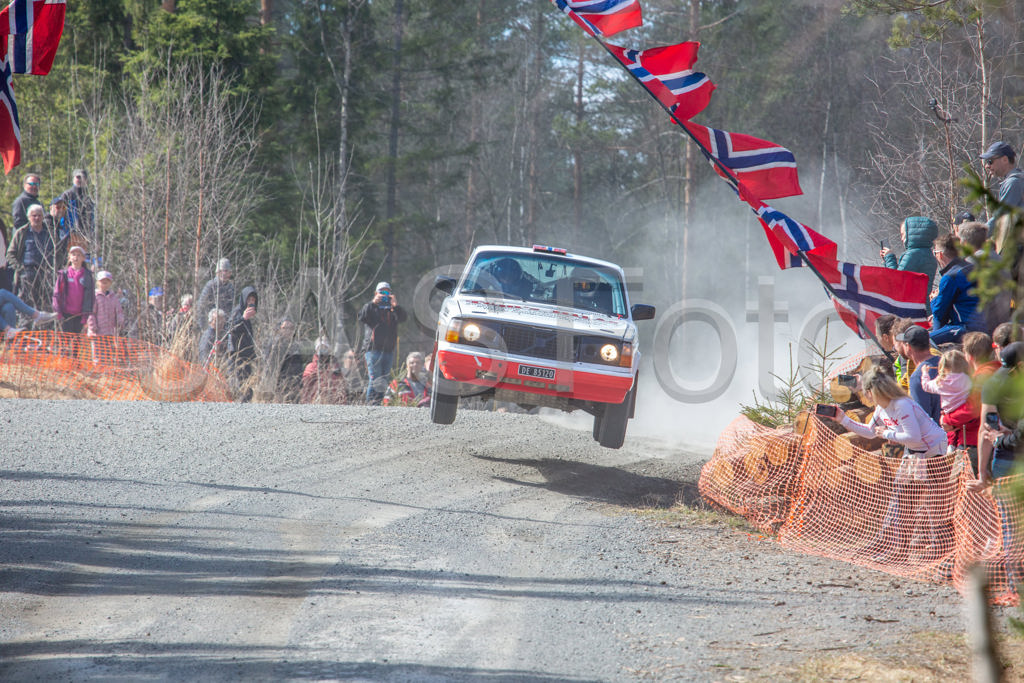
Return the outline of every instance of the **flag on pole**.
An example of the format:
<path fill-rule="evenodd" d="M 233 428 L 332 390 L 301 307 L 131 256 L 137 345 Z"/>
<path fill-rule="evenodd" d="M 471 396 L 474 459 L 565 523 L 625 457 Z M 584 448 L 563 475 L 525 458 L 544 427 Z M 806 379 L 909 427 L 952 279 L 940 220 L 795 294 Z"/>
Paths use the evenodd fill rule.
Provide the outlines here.
<path fill-rule="evenodd" d="M 552 0 L 553 4 L 566 14 L 590 35 L 607 37 L 624 30 L 642 25 L 642 11 L 638 0 Z"/>
<path fill-rule="evenodd" d="M 607 48 L 660 103 L 673 111 L 677 118 L 688 120 L 705 109 L 710 101 L 711 95 L 716 87 L 705 74 L 693 71 L 700 43 L 690 41 L 679 44 L 642 50 L 629 49 L 606 43 Z"/>
<path fill-rule="evenodd" d="M 774 143 L 748 135 L 723 131 L 687 121 L 681 121 L 686 128 L 702 146 L 706 158 L 714 157 L 734 175 L 730 179 L 717 165 L 712 164 L 718 174 L 724 178 L 738 181 L 737 190 L 741 198 L 750 203 L 761 200 L 800 195 L 803 191 L 800 187 L 795 157 L 791 151 Z"/>
<path fill-rule="evenodd" d="M 841 319 L 862 338 L 870 338 L 856 323 L 859 318 L 870 330 L 874 330 L 875 321 L 882 315 L 890 314 L 920 322 L 926 322 L 929 314 L 927 302 L 929 279 L 926 275 L 909 271 L 899 271 L 883 267 L 863 266 L 808 254 L 807 258 L 834 290 L 833 303 Z"/>
<path fill-rule="evenodd" d="M 0 42 L 0 57 L 8 55 L 13 74 L 48 75 L 61 39 L 64 26 L 66 4 L 64 0 L 15 0 L 0 12 L 0 34 L 5 34 L 6 39 Z"/>
<path fill-rule="evenodd" d="M 804 261 L 798 256 L 798 252 L 824 257 L 833 260 L 837 259 L 837 244 L 831 240 L 770 206 L 761 202 L 754 202 L 751 206 L 764 230 L 780 269 L 804 266 Z"/>
<path fill-rule="evenodd" d="M 20 130 L 16 103 L 13 96 L 12 83 L 12 72 L 9 62 L 5 59 L 0 64 L 0 156 L 3 160 L 5 174 L 9 172 L 20 163 Z"/>

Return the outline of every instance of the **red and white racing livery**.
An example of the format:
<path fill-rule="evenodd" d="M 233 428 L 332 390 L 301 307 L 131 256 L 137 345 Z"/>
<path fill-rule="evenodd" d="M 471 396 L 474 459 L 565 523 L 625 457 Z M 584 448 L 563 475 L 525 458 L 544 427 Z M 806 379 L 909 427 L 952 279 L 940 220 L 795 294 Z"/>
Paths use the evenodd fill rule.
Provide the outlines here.
<path fill-rule="evenodd" d="M 640 357 L 635 321 L 654 317 L 654 306 L 630 305 L 622 268 L 609 262 L 567 253 L 564 249 L 536 246 L 531 249 L 505 246 L 478 246 L 458 280 L 439 276 L 436 287 L 448 294 L 441 307 L 438 324 L 430 416 L 435 423 L 449 424 L 455 420 L 459 397 L 479 395 L 526 406 L 547 406 L 569 411 L 580 409 L 594 415 L 594 438 L 606 447 L 617 448 L 623 444 L 627 421 L 633 414 Z"/>

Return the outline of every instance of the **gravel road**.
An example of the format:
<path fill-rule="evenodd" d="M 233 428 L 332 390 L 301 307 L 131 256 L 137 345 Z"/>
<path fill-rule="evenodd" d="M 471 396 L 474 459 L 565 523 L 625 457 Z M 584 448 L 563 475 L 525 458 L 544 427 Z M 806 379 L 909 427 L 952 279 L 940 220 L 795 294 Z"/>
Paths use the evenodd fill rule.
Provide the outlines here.
<path fill-rule="evenodd" d="M 697 509 L 697 472 L 709 453 L 690 452 L 651 439 L 629 438 L 621 451 L 601 449 L 586 432 L 537 416 L 462 411 L 452 427 L 432 426 L 425 410 L 369 407 L 5 400 L 0 403 L 3 437 L 0 490 L 0 680 L 288 680 L 501 681 L 754 680 L 792 677 L 811 658 L 901 652 L 922 632 L 952 636 L 964 629 L 960 598 L 949 588 L 910 582 L 843 563 L 795 554 L 696 510 L 668 510 L 678 500 Z"/>

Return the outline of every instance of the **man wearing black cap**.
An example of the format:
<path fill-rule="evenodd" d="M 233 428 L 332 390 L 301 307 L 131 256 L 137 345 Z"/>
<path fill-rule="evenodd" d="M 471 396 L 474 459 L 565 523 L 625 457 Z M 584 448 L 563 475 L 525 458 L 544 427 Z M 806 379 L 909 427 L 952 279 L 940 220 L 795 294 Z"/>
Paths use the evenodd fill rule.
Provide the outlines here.
<path fill-rule="evenodd" d="M 1001 179 L 998 196 L 999 201 L 1004 204 L 1024 208 L 1024 173 L 1016 167 L 1016 155 L 1014 150 L 1007 142 L 997 141 L 992 143 L 986 151 L 978 157 L 983 160 L 987 173 L 992 177 Z M 999 211 L 990 219 L 988 225 L 992 228 Z"/>
<path fill-rule="evenodd" d="M 930 339 L 928 332 L 918 325 L 913 325 L 896 336 L 895 340 L 903 343 L 910 359 L 916 366 L 909 380 L 909 392 L 912 399 L 921 406 L 928 415 L 939 425 L 941 418 L 941 404 L 939 395 L 924 391 L 922 387 L 922 379 L 934 379 L 937 374 L 937 369 L 940 357 L 931 355 Z"/>

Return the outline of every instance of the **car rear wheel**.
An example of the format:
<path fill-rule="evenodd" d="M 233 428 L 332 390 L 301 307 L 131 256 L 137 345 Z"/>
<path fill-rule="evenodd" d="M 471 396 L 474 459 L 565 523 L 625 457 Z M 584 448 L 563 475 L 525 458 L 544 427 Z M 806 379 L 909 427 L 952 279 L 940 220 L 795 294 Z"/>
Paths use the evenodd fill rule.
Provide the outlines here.
<path fill-rule="evenodd" d="M 621 404 L 610 404 L 606 405 L 602 416 L 595 418 L 594 430 L 596 439 L 601 446 L 614 449 L 618 449 L 623 445 L 628 421 L 632 413 L 636 390 L 636 382 Z"/>
<path fill-rule="evenodd" d="M 436 424 L 452 424 L 456 416 L 458 405 L 458 394 L 445 392 L 447 381 L 442 377 L 435 359 L 431 392 L 430 415 L 432 422 Z"/>

